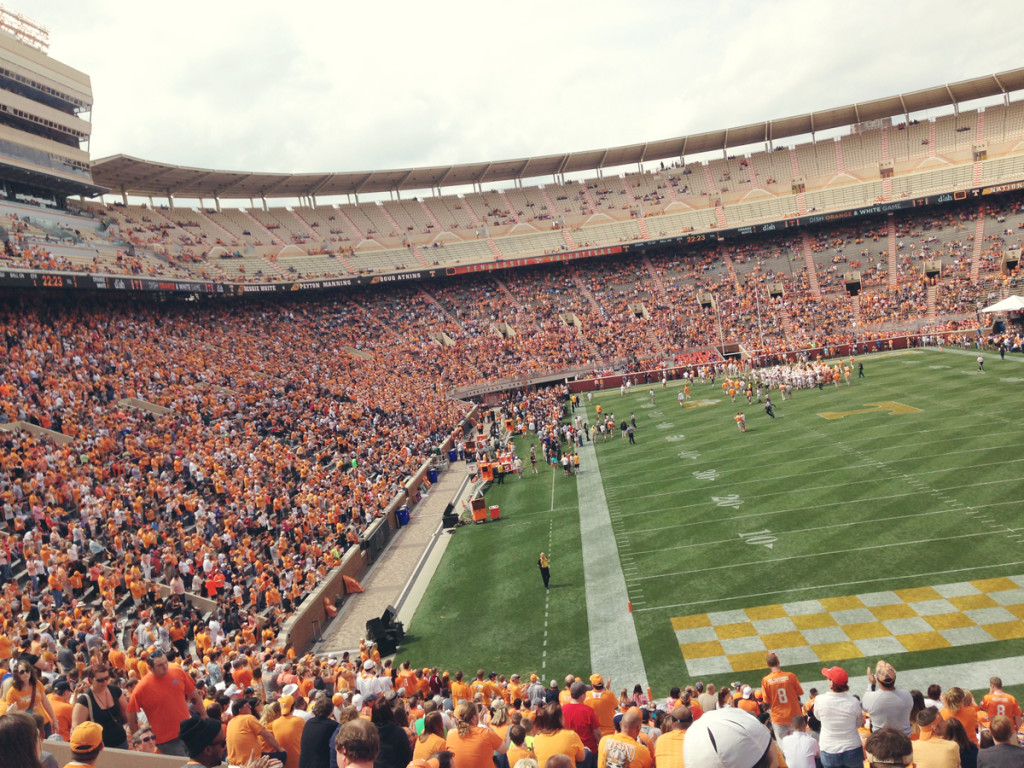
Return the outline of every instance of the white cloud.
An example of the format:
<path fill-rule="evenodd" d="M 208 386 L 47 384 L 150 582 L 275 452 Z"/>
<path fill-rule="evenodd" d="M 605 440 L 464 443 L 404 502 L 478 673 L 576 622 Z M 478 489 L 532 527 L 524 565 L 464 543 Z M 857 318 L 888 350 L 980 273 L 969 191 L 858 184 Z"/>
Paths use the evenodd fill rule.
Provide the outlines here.
<path fill-rule="evenodd" d="M 793 115 L 1014 68 L 1021 64 L 1015 24 L 1020 5 L 1004 0 L 968 7 L 947 0 L 844 3 L 803 0 L 733 2 L 637 0 L 630 4 L 608 0 L 487 4 L 476 2 L 308 2 L 142 2 L 27 0 L 13 9 L 51 28 L 51 55 L 92 76 L 94 98 L 92 158 L 123 153 L 166 163 L 249 171 L 348 171 L 500 159 L 634 143 Z"/>

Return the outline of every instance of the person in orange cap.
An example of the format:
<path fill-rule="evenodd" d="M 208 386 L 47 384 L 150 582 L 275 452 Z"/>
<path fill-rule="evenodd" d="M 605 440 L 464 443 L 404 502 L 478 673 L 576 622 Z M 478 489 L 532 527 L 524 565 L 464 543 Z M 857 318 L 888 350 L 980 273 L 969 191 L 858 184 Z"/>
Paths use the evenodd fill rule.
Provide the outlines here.
<path fill-rule="evenodd" d="M 600 673 L 595 673 L 590 676 L 590 681 L 592 688 L 585 696 L 583 703 L 593 709 L 598 718 L 602 736 L 606 736 L 615 732 L 614 719 L 619 700 L 609 688 Z"/>
<path fill-rule="evenodd" d="M 93 721 L 87 721 L 80 724 L 71 732 L 70 749 L 73 755 L 73 760 L 66 764 L 65 768 L 72 768 L 78 766 L 93 766 L 104 748 L 103 741 L 103 727 Z"/>

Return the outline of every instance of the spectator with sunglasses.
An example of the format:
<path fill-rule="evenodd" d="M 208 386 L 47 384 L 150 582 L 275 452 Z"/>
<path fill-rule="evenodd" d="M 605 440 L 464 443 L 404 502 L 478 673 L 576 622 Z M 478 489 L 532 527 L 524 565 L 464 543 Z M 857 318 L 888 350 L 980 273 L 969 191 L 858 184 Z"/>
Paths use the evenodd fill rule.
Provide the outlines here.
<path fill-rule="evenodd" d="M 56 716 L 39 679 L 37 669 L 25 660 L 19 660 L 14 667 L 12 682 L 5 698 L 8 712 L 21 711 L 31 713 L 38 711 L 43 715 L 45 722 L 45 736 L 51 735 L 56 722 Z"/>
<path fill-rule="evenodd" d="M 131 743 L 131 748 L 136 751 L 155 754 L 157 753 L 155 737 L 152 730 L 149 726 L 143 726 L 132 736 Z"/>
<path fill-rule="evenodd" d="M 110 748 L 129 749 L 125 725 L 128 719 L 127 706 L 128 698 L 119 687 L 111 684 L 111 673 L 107 665 L 100 663 L 88 667 L 85 673 L 90 685 L 77 698 L 72 713 L 72 729 L 84 722 L 91 721 L 101 725 L 103 732 L 103 742 L 105 747 Z"/>

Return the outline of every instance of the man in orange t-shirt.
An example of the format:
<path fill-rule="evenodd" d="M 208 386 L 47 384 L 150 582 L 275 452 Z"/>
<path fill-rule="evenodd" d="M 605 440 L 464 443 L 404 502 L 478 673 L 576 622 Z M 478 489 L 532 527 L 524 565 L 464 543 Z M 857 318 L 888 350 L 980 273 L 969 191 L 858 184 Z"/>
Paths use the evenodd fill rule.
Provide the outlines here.
<path fill-rule="evenodd" d="M 133 734 L 138 728 L 137 712 L 144 711 L 157 741 L 157 749 L 163 754 L 187 757 L 185 745 L 179 737 L 180 723 L 190 717 L 188 702 L 204 717 L 206 713 L 202 697 L 198 694 L 191 676 L 176 665 L 171 665 L 163 651 L 156 651 L 150 657 L 151 669 L 135 688 L 129 701 L 128 708 L 129 725 Z"/>
<path fill-rule="evenodd" d="M 606 688 L 602 675 L 596 673 L 591 675 L 590 680 L 593 689 L 585 695 L 583 703 L 593 709 L 598 718 L 602 736 L 606 736 L 615 733 L 614 718 L 618 705 L 618 700 L 614 693 Z"/>
<path fill-rule="evenodd" d="M 802 714 L 800 700 L 803 690 L 795 674 L 781 670 L 780 662 L 776 653 L 770 651 L 766 656 L 766 663 L 770 671 L 761 681 L 764 701 L 770 708 L 772 726 L 778 742 L 794 731 L 791 725 L 793 717 Z"/>

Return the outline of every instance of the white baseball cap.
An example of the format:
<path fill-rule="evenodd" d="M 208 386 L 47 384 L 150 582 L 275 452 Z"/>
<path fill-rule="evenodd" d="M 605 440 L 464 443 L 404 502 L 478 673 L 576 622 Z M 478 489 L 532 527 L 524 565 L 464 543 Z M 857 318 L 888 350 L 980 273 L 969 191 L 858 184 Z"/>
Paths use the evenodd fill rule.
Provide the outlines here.
<path fill-rule="evenodd" d="M 689 766 L 699 766 L 703 768 L 753 768 L 765 753 L 771 741 L 769 731 L 756 717 L 739 708 L 725 708 L 706 712 L 687 729 L 683 749 L 684 763 Z"/>

